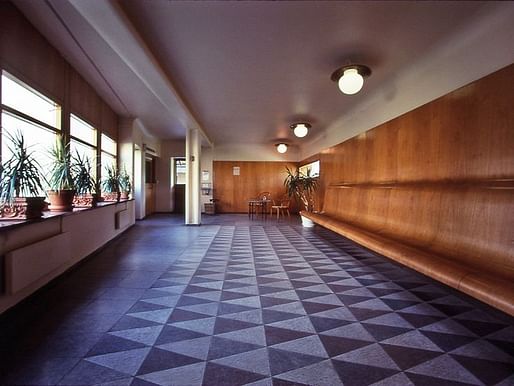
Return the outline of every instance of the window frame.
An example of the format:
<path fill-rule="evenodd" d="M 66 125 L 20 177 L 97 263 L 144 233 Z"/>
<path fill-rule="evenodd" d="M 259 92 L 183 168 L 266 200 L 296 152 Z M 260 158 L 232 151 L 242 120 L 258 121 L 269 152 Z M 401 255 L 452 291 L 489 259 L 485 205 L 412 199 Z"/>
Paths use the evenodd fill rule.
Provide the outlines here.
<path fill-rule="evenodd" d="M 52 134 L 57 138 L 58 135 L 65 135 L 63 128 L 63 106 L 62 102 L 49 96 L 43 92 L 40 91 L 19 77 L 14 75 L 9 71 L 2 67 L 0 69 L 0 121 L 1 127 L 3 127 L 2 118 L 3 114 L 9 115 L 13 118 L 18 120 L 23 121 L 39 130 L 45 130 Z M 4 85 L 2 80 L 4 76 L 21 87 L 52 104 L 55 105 L 56 122 L 56 126 L 53 126 L 33 116 L 5 104 L 2 97 L 5 85 Z M 4 133 L 2 129 L 0 132 L 0 163 L 4 162 L 4 155 L 2 151 L 4 139 Z M 44 169 L 40 172 L 44 174 Z"/>
<path fill-rule="evenodd" d="M 119 170 L 118 159 L 118 142 L 112 138 L 107 134 L 101 131 L 98 137 L 99 145 L 98 152 L 99 156 L 99 160 L 100 176 L 102 176 L 102 172 L 104 169 L 104 165 L 102 161 L 102 155 L 105 154 L 113 158 L 114 158 L 114 163 L 117 170 Z M 103 149 L 102 142 L 103 135 L 109 139 L 113 142 L 114 142 L 116 149 L 116 153 L 114 154 L 108 151 Z"/>
<path fill-rule="evenodd" d="M 318 171 L 317 175 L 311 175 L 311 177 L 318 178 L 320 177 L 321 171 L 321 166 L 320 159 L 319 159 L 312 161 L 299 166 L 298 169 L 299 172 L 306 175 L 306 174 L 301 171 L 301 169 L 313 164 L 318 164 Z"/>

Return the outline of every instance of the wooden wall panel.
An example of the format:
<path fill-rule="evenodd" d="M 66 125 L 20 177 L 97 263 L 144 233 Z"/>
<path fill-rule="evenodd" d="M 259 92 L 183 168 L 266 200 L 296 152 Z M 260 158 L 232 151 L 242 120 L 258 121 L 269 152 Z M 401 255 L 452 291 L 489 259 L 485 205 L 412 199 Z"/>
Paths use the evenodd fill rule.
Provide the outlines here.
<path fill-rule="evenodd" d="M 0 66 L 20 79 L 62 104 L 64 100 L 65 86 L 65 75 L 67 63 L 54 47 L 50 45 L 42 35 L 31 25 L 14 5 L 6 1 L 0 1 Z"/>
<path fill-rule="evenodd" d="M 114 139 L 118 139 L 118 117 L 112 109 L 104 102 L 102 102 L 101 109 L 101 130 L 105 133 L 110 137 Z"/>
<path fill-rule="evenodd" d="M 514 110 L 511 105 L 514 100 L 514 64 L 320 153 L 321 208 L 332 217 L 388 237 L 459 261 L 464 264 L 488 270 L 498 275 L 514 278 Z"/>
<path fill-rule="evenodd" d="M 89 123 L 98 129 L 102 129 L 102 111 L 103 101 L 98 96 L 93 88 L 84 80 L 82 76 L 75 71 L 71 71 L 70 76 L 70 103 L 71 113 L 75 114 Z"/>
<path fill-rule="evenodd" d="M 117 140 L 117 115 L 98 95 L 94 89 L 86 82 L 78 72 L 73 69 L 53 46 L 39 33 L 13 4 L 7 1 L 0 1 L 0 66 L 20 79 L 44 94 L 52 98 L 63 106 L 63 111 L 74 113 Z M 67 129 L 68 123 L 63 121 L 63 128 Z"/>
<path fill-rule="evenodd" d="M 261 162 L 247 161 L 213 161 L 213 176 L 214 198 L 218 199 L 216 210 L 221 213 L 246 213 L 248 208 L 247 200 L 257 196 L 259 192 L 267 191 L 271 193 L 273 198 L 280 199 L 285 193 L 283 182 L 286 176 L 286 167 L 295 169 L 297 165 L 291 162 L 269 162 L 265 161 Z M 240 167 L 240 176 L 233 176 L 233 167 Z"/>

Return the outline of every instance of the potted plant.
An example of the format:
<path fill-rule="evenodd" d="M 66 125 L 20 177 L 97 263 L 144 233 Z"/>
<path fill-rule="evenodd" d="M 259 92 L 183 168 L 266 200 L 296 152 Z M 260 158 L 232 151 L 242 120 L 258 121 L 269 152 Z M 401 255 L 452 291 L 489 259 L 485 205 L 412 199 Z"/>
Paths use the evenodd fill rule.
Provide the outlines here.
<path fill-rule="evenodd" d="M 42 177 L 40 170 L 40 166 L 26 146 L 22 132 L 18 132 L 14 137 L 6 133 L 6 137 L 11 143 L 10 150 L 12 157 L 0 166 L 0 219 L 30 219 L 42 217 L 42 211 L 45 205 L 44 198 L 38 195 L 44 190 L 41 181 Z"/>
<path fill-rule="evenodd" d="M 76 154 L 72 158 L 72 169 L 73 181 L 76 191 L 76 193 L 73 202 L 74 207 L 93 207 L 97 206 L 98 196 L 97 184 L 92 175 L 92 167 L 90 159 L 86 156 L 81 156 L 77 150 Z"/>
<path fill-rule="evenodd" d="M 293 197 L 304 209 L 306 211 L 310 212 L 314 210 L 315 195 L 318 184 L 318 178 L 316 177 L 310 176 L 310 173 L 304 174 L 297 170 L 294 172 L 286 166 L 287 175 L 284 181 L 284 186 L 289 197 Z M 302 216 L 302 223 L 306 226 L 313 226 L 312 221 Z"/>
<path fill-rule="evenodd" d="M 114 165 L 110 165 L 105 167 L 106 175 L 102 182 L 102 195 L 105 201 L 120 201 L 120 194 L 119 175 L 118 171 Z"/>
<path fill-rule="evenodd" d="M 49 153 L 52 160 L 48 180 L 50 189 L 47 194 L 50 201 L 49 210 L 52 211 L 73 211 L 73 200 L 75 192 L 71 168 L 71 156 L 69 148 L 69 144 L 66 144 L 63 136 L 59 135 L 56 139 L 54 146 L 50 149 Z"/>
<path fill-rule="evenodd" d="M 128 199 L 131 192 L 131 179 L 128 173 L 127 172 L 125 167 L 123 167 L 123 169 L 119 174 L 119 187 L 121 194 L 120 198 L 125 200 Z"/>

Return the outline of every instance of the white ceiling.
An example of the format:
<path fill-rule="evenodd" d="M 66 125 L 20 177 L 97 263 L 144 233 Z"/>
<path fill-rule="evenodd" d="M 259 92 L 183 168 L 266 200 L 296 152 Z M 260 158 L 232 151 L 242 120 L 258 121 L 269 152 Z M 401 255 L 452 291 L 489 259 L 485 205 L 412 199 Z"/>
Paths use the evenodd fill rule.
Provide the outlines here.
<path fill-rule="evenodd" d="M 163 139 L 184 138 L 186 127 L 198 127 L 216 144 L 239 143 L 270 144 L 285 138 L 291 143 L 301 144 L 307 139 L 295 139 L 288 127 L 294 120 L 307 119 L 313 124 L 312 135 L 318 135 L 364 101 L 372 90 L 380 89 L 390 78 L 407 69 L 435 47 L 443 44 L 453 35 L 472 25 L 482 28 L 481 18 L 494 7 L 502 7 L 501 3 L 473 1 L 469 2 L 337 2 L 333 1 L 275 2 L 202 2 L 154 0 L 123 0 L 119 2 L 72 0 L 53 0 L 41 1 L 19 0 L 14 3 L 84 76 L 119 114 L 139 118 L 151 134 Z M 373 72 L 360 93 L 354 96 L 344 96 L 329 77 L 335 69 L 349 61 L 359 62 L 370 66 Z"/>

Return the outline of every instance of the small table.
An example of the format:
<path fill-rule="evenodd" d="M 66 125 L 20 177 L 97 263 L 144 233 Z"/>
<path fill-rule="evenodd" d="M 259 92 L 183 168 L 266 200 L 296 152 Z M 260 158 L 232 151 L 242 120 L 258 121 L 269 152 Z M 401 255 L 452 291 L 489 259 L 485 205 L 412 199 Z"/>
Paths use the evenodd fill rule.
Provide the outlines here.
<path fill-rule="evenodd" d="M 249 201 L 248 199 L 248 217 L 253 219 L 253 215 L 258 213 L 258 209 L 261 208 L 261 214 L 263 218 L 267 218 L 268 208 L 268 204 L 273 202 L 271 201 L 273 200 L 250 199 Z"/>

